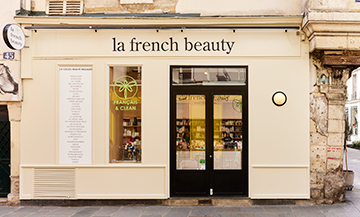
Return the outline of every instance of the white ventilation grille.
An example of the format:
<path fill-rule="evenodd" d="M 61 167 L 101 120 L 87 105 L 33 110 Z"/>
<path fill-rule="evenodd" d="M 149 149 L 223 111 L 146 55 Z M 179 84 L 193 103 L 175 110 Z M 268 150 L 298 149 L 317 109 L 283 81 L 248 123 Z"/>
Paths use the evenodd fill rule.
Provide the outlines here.
<path fill-rule="evenodd" d="M 83 14 L 83 0 L 47 0 L 47 8 L 46 13 L 50 15 L 78 15 Z"/>
<path fill-rule="evenodd" d="M 58 197 L 75 198 L 75 169 L 34 169 L 34 197 Z"/>

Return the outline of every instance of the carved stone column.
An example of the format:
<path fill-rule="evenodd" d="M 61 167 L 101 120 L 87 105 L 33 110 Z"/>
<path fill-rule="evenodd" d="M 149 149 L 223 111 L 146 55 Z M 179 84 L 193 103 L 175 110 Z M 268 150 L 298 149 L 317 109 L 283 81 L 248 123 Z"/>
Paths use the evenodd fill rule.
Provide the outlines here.
<path fill-rule="evenodd" d="M 345 118 L 345 104 L 347 97 L 346 82 L 350 76 L 351 72 L 358 64 L 349 60 L 354 59 L 353 55 L 346 52 L 333 51 L 326 51 L 324 52 L 318 52 L 311 54 L 311 60 L 315 78 L 314 90 L 310 93 L 311 143 L 311 165 L 310 169 L 311 183 L 311 197 L 318 200 L 322 203 L 332 203 L 338 201 L 343 201 L 345 198 L 345 185 L 342 172 L 343 168 L 344 142 Z"/>

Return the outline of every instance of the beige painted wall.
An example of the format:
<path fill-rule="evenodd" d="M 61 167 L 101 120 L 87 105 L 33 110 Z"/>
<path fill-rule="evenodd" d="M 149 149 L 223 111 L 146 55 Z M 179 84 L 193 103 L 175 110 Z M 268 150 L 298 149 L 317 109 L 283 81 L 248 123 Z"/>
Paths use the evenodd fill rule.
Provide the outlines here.
<path fill-rule="evenodd" d="M 171 36 L 180 40 L 184 37 L 183 32 L 172 30 L 165 31 L 143 30 L 130 31 L 116 30 L 100 30 L 96 33 L 91 30 L 40 30 L 36 32 L 31 31 L 33 61 L 31 71 L 32 78 L 24 81 L 25 96 L 22 107 L 21 136 L 21 199 L 39 198 L 34 196 L 34 172 L 41 168 L 60 169 L 74 169 L 76 179 L 74 197 L 79 199 L 92 198 L 104 199 L 109 198 L 169 198 L 169 136 L 170 98 L 169 81 L 169 67 L 173 65 L 249 65 L 249 178 L 250 188 L 249 197 L 254 198 L 309 198 L 309 117 L 308 94 L 309 71 L 308 44 L 302 41 L 294 29 L 287 32 L 283 30 L 240 30 L 235 33 L 228 30 L 189 31 L 185 33 L 189 38 L 200 40 L 215 40 L 223 38 L 235 41 L 236 47 L 231 54 L 218 53 L 210 54 L 205 52 L 151 53 L 144 52 L 139 54 L 112 52 L 112 38 L 115 36 L 126 41 L 132 38 L 158 40 L 167 39 Z M 93 110 L 92 165 L 59 165 L 58 160 L 58 114 L 60 105 L 58 103 L 58 80 L 59 66 L 93 66 Z M 142 65 L 142 164 L 109 164 L 109 114 L 108 77 L 109 67 L 118 65 Z M 278 90 L 284 91 L 288 97 L 287 105 L 278 108 L 272 104 L 271 97 Z M 133 181 L 138 187 L 129 191 L 125 184 Z M 279 49 L 272 49 L 275 43 Z M 49 198 L 62 198 L 54 196 Z"/>

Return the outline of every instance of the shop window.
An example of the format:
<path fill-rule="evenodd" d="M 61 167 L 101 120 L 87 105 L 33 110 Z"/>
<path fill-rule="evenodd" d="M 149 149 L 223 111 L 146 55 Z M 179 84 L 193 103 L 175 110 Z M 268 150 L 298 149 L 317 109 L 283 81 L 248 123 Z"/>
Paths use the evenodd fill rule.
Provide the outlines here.
<path fill-rule="evenodd" d="M 241 86 L 246 85 L 246 73 L 247 67 L 173 67 L 172 70 L 172 85 L 176 86 L 177 85 L 204 85 L 202 86 L 209 85 L 237 85 Z"/>
<path fill-rule="evenodd" d="M 110 163 L 133 162 L 141 162 L 141 67 L 125 66 L 118 66 L 114 67 L 110 67 L 110 136 Z"/>

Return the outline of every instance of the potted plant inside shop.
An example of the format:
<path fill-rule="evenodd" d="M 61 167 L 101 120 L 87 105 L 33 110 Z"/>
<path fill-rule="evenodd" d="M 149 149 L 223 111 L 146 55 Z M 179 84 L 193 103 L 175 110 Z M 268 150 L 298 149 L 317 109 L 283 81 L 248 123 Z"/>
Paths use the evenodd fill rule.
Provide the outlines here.
<path fill-rule="evenodd" d="M 346 170 L 343 171 L 343 177 L 344 175 L 346 189 L 351 191 L 353 187 L 354 179 L 354 171 L 348 169 L 347 152 L 347 142 L 349 135 L 350 137 L 351 132 L 351 128 L 349 125 L 347 118 L 345 120 L 345 130 L 344 147 L 344 152 L 345 158 Z"/>

